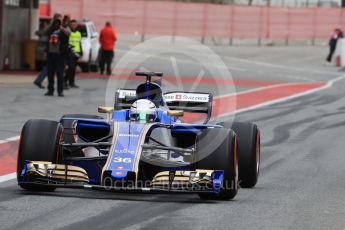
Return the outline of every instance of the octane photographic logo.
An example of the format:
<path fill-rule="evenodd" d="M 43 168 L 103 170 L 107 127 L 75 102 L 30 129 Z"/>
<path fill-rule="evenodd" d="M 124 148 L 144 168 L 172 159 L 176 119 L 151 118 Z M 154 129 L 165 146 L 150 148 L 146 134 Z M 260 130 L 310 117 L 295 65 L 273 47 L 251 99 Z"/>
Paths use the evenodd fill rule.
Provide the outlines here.
<path fill-rule="evenodd" d="M 219 56 L 208 47 L 193 39 L 182 37 L 163 36 L 151 39 L 137 45 L 122 54 L 114 67 L 114 76 L 108 80 L 105 97 L 105 102 L 107 106 L 114 106 L 115 92 L 119 89 L 136 89 L 137 86 L 145 81 L 145 77 L 135 77 L 135 71 L 144 71 L 163 72 L 163 77 L 160 83 L 164 93 L 171 92 L 177 92 L 174 94 L 166 94 L 165 100 L 191 101 L 198 102 L 207 102 L 209 97 L 208 92 L 213 94 L 212 124 L 216 124 L 222 120 L 216 115 L 221 115 L 223 108 L 236 108 L 236 99 L 228 100 L 222 100 L 220 95 L 228 95 L 236 92 L 232 77 L 227 66 Z M 203 137 L 200 141 L 207 140 L 208 145 L 202 149 L 196 149 L 199 156 L 205 157 L 216 149 L 224 141 L 225 137 L 220 135 L 216 136 L 203 135 Z M 203 123 L 207 115 L 201 117 L 195 114 L 186 113 L 182 120 L 186 122 L 193 120 L 191 123 Z M 226 119 L 231 121 L 234 117 L 232 116 Z M 188 94 L 188 92 L 198 92 L 194 94 Z M 151 80 L 155 81 L 156 77 Z"/>

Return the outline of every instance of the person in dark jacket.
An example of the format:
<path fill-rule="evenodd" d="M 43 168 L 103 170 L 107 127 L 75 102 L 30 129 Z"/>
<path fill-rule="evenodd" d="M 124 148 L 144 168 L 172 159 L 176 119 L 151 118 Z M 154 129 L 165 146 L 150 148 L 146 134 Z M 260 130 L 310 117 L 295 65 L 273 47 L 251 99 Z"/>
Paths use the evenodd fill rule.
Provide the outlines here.
<path fill-rule="evenodd" d="M 330 51 L 328 56 L 327 57 L 326 61 L 329 63 L 332 61 L 332 57 L 336 49 L 337 42 L 339 39 L 344 37 L 342 30 L 340 28 L 336 28 L 332 34 L 330 39 L 329 42 Z"/>
<path fill-rule="evenodd" d="M 65 61 L 69 51 L 68 41 L 69 37 L 69 31 L 61 26 L 62 22 L 58 19 L 56 19 L 51 26 L 48 31 L 48 37 L 47 60 L 48 84 L 48 90 L 46 96 L 54 96 L 54 85 L 55 73 L 57 77 L 57 89 L 59 97 L 63 97 L 63 76 L 65 65 Z"/>
<path fill-rule="evenodd" d="M 39 43 L 42 43 L 43 48 L 48 46 L 48 31 L 52 25 L 52 24 L 55 19 L 59 19 L 60 20 L 62 19 L 62 15 L 58 13 L 56 13 L 50 23 L 43 23 L 43 27 L 41 30 L 37 31 L 36 30 L 36 35 L 39 36 Z M 42 89 L 44 89 L 44 86 L 42 86 L 42 83 L 44 80 L 48 75 L 47 67 L 45 65 L 40 74 L 39 74 L 33 83 L 38 87 Z M 45 51 L 46 53 L 46 50 Z"/>

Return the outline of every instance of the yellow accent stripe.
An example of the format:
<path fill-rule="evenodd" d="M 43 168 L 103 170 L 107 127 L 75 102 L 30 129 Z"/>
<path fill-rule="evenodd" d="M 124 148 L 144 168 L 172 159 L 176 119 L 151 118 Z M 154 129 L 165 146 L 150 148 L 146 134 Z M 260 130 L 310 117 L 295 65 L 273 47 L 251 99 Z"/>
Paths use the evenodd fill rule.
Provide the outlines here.
<path fill-rule="evenodd" d="M 142 144 L 144 144 L 147 132 L 148 132 L 153 125 L 154 124 L 147 124 L 143 130 L 140 135 L 140 139 L 138 147 L 137 145 L 136 155 L 134 167 L 134 171 L 136 176 L 136 183 L 138 180 L 138 178 L 139 164 L 142 152 Z"/>

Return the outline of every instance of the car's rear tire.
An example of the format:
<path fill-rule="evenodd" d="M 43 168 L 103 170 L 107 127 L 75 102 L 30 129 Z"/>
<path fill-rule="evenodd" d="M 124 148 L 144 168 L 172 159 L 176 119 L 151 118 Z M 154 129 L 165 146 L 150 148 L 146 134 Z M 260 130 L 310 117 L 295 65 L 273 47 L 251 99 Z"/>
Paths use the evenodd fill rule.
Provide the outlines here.
<path fill-rule="evenodd" d="M 197 136 L 196 141 L 196 169 L 220 170 L 224 170 L 224 176 L 223 185 L 221 189 L 220 194 L 204 193 L 199 193 L 199 197 L 202 199 L 209 199 L 228 200 L 232 199 L 236 196 L 238 189 L 238 177 L 237 154 L 237 136 L 232 130 L 220 128 L 216 128 L 212 129 L 207 129 Z M 207 149 L 210 149 L 210 145 L 214 145 L 213 144 L 217 146 L 211 148 L 212 153 L 209 154 Z"/>
<path fill-rule="evenodd" d="M 66 143 L 75 143 L 75 139 L 74 137 L 75 133 L 73 132 L 74 128 L 73 126 L 75 121 L 77 120 L 77 118 L 95 119 L 103 119 L 103 117 L 97 115 L 79 114 L 67 114 L 63 116 L 62 116 L 60 120 L 61 120 L 61 123 L 64 129 L 63 136 L 63 141 Z M 81 157 L 84 156 L 83 152 L 80 150 L 73 152 L 73 156 L 77 157 Z M 76 118 L 74 121 L 74 119 L 62 120 L 64 118 Z"/>
<path fill-rule="evenodd" d="M 34 119 L 26 122 L 22 130 L 21 135 L 19 146 L 17 166 L 17 178 L 18 182 L 26 160 L 35 161 L 45 161 L 54 163 L 58 163 L 59 159 L 59 145 L 61 141 L 62 133 L 62 127 L 59 122 L 47 120 Z M 26 190 L 51 191 L 55 190 L 55 188 L 50 186 L 38 185 L 23 185 L 22 183 L 21 187 Z"/>
<path fill-rule="evenodd" d="M 236 133 L 238 137 L 238 153 L 239 175 L 239 183 L 242 188 L 253 188 L 257 183 L 259 175 L 260 167 L 260 132 L 256 124 L 251 123 L 233 122 L 234 123 L 226 122 L 222 122 L 218 124 L 226 128 L 232 129 Z"/>

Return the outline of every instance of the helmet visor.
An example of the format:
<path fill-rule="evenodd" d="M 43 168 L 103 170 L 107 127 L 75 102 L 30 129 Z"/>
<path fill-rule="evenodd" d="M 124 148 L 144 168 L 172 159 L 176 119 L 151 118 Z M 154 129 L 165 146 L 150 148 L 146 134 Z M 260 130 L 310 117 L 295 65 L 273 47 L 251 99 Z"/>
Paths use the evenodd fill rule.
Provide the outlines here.
<path fill-rule="evenodd" d="M 157 117 L 151 114 L 144 113 L 140 113 L 138 114 L 133 114 L 131 115 L 131 119 L 137 121 L 142 122 L 140 123 L 153 122 L 155 119 Z"/>

